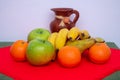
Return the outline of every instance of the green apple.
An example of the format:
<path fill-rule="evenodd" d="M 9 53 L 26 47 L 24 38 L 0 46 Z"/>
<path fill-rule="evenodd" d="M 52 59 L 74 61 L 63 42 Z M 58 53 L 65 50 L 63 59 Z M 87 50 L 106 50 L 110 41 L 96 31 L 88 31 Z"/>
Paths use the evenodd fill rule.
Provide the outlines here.
<path fill-rule="evenodd" d="M 33 65 L 39 65 L 37 66 L 41 65 L 44 65 L 49 63 L 53 58 L 55 54 L 55 50 L 54 47 L 49 41 L 45 40 L 37 39 L 33 39 L 35 40 L 31 40 L 28 45 L 27 49 L 27 53 L 26 54 L 28 62 Z"/>
<path fill-rule="evenodd" d="M 33 30 L 28 34 L 28 39 L 27 37 L 28 41 L 28 42 L 34 39 L 40 39 L 47 40 L 50 35 L 50 32 L 48 30 L 41 28 L 37 28 Z"/>

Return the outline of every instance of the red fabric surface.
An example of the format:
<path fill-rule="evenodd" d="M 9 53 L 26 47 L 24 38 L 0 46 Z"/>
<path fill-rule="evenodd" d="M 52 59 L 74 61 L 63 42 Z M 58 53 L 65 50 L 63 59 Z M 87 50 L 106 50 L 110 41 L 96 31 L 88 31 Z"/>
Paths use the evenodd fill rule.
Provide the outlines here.
<path fill-rule="evenodd" d="M 5 48 L 0 48 L 0 73 L 2 73 L 11 77 L 15 80 L 100 80 L 106 76 L 114 72 L 115 71 L 120 70 L 120 50 L 111 48 L 112 54 L 110 59 L 107 63 L 103 64 L 95 64 L 89 61 L 86 57 L 86 55 L 83 55 L 81 62 L 78 67 L 72 68 L 65 68 L 60 66 L 57 61 L 53 62 L 52 62 L 48 65 L 44 66 L 40 66 L 38 67 L 30 65 L 27 61 L 25 62 L 17 62 L 12 59 L 9 52 L 10 47 L 3 47 Z"/>

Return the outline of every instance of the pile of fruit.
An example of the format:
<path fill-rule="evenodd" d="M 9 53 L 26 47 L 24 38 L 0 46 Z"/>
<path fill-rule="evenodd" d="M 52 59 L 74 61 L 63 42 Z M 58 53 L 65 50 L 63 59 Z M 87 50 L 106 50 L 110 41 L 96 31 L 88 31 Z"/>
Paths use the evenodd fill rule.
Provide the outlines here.
<path fill-rule="evenodd" d="M 42 28 L 38 28 L 31 31 L 28 35 L 27 41 L 22 40 L 18 40 L 12 44 L 11 48 L 10 49 L 10 53 L 12 58 L 16 61 L 28 61 L 30 64 L 38 66 L 45 65 L 52 61 L 53 61 L 57 60 L 60 64 L 61 65 L 65 67 L 74 67 L 80 64 L 81 59 L 82 55 L 86 50 L 88 52 L 89 60 L 92 62 L 99 64 L 107 62 L 109 60 L 111 53 L 110 49 L 105 42 L 104 39 L 103 39 L 99 37 L 95 38 L 91 37 L 88 31 L 86 30 L 81 30 L 77 27 L 74 27 L 69 30 L 66 28 L 61 29 L 59 32 L 50 33 L 48 30 Z"/>

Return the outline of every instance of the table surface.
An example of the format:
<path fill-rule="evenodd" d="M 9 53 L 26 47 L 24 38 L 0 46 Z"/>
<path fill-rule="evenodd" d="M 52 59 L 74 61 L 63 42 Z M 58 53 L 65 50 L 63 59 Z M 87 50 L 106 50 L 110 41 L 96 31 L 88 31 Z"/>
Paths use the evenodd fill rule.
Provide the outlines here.
<path fill-rule="evenodd" d="M 104 80 L 120 80 L 120 76 L 118 75 L 120 75 L 120 71 L 117 71 L 108 76 L 103 79 Z M 0 72 L 0 80 L 13 80 L 13 79 L 9 77 L 4 74 L 1 74 Z M 0 42 L 0 48 L 3 47 L 9 46 L 14 42 Z M 117 45 L 113 42 L 106 42 L 108 46 L 112 48 L 116 48 L 119 49 Z"/>

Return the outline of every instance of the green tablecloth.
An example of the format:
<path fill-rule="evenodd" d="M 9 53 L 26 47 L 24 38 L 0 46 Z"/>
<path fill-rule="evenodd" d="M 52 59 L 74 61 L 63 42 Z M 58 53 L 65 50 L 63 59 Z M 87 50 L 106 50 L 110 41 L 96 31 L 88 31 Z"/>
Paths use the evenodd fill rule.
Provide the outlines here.
<path fill-rule="evenodd" d="M 104 80 L 120 80 L 120 71 L 117 71 L 115 72 L 103 79 Z M 1 73 L 0 74 L 0 80 L 13 80 L 13 79 Z M 3 47 L 9 46 L 14 42 L 0 42 L 0 48 Z M 118 50 L 118 46 L 113 42 L 106 42 L 109 47 L 113 48 L 117 48 Z"/>

